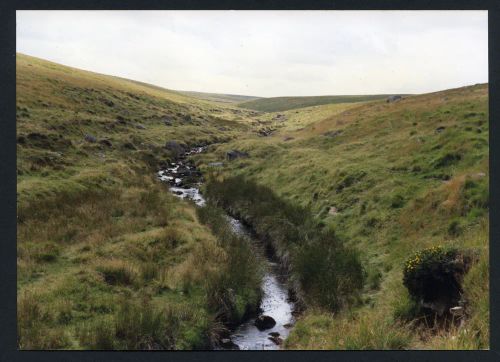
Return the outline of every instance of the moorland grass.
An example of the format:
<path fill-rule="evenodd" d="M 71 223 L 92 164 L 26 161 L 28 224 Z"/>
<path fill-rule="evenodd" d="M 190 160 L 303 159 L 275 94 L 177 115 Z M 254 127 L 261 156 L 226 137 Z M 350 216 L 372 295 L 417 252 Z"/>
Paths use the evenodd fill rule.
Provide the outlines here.
<path fill-rule="evenodd" d="M 398 103 L 388 104 L 383 101 L 373 101 L 328 114 L 319 111 L 323 106 L 288 111 L 283 125 L 268 137 L 246 136 L 219 146 L 209 155 L 199 157 L 198 163 L 219 161 L 229 149 L 237 149 L 247 152 L 250 157 L 226 163 L 217 173 L 219 179 L 240 175 L 249 181 L 268 186 L 281 197 L 311 210 L 318 222 L 333 230 L 349 246 L 358 250 L 367 276 L 360 305 L 352 305 L 356 318 L 349 314 L 332 316 L 333 329 L 316 329 L 317 336 L 312 339 L 298 332 L 314 329 L 309 322 L 318 314 L 324 315 L 324 310 L 308 311 L 301 317 L 286 344 L 287 348 L 342 348 L 341 334 L 352 333 L 352 338 L 366 326 L 373 332 L 363 334 L 373 341 L 354 345 L 365 348 L 387 348 L 387 344 L 378 339 L 378 326 L 394 331 L 395 337 L 403 333 L 407 338 L 397 348 L 427 348 L 433 346 L 460 348 L 484 348 L 488 345 L 485 327 L 488 323 L 487 310 L 488 288 L 475 288 L 464 280 L 464 294 L 474 294 L 468 307 L 471 312 L 460 329 L 428 332 L 412 329 L 402 320 L 393 316 L 402 314 L 411 315 L 413 306 L 407 303 L 407 292 L 402 283 L 404 261 L 416 251 L 434 246 L 472 248 L 487 251 L 489 194 L 488 175 L 488 85 L 476 85 L 434 93 L 407 97 Z M 476 286 L 489 283 L 484 260 L 474 265 L 467 275 L 476 276 Z M 478 336 L 466 341 L 457 335 L 465 330 Z M 343 321 L 351 327 L 340 334 L 334 332 Z M 298 119 L 303 126 L 296 126 Z"/>

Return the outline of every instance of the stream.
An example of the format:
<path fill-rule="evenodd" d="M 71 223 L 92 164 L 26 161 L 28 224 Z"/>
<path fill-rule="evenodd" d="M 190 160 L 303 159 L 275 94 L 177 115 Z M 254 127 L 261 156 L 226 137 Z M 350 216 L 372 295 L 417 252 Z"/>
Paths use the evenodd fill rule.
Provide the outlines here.
<path fill-rule="evenodd" d="M 271 328 L 260 331 L 254 324 L 257 316 L 248 319 L 231 331 L 229 339 L 223 339 L 221 349 L 262 350 L 277 350 L 288 335 L 295 321 L 293 316 L 294 304 L 290 299 L 289 292 L 284 278 L 277 263 L 271 260 L 263 250 L 262 242 L 256 238 L 251 229 L 243 224 L 239 220 L 227 215 L 234 232 L 247 238 L 255 244 L 255 249 L 266 262 L 265 272 L 262 281 L 262 290 L 263 294 L 260 306 L 261 315 L 272 317 L 277 323 Z M 203 180 L 202 176 L 188 157 L 205 151 L 206 147 L 196 147 L 187 152 L 166 168 L 158 172 L 158 177 L 161 181 L 166 182 L 170 185 L 170 191 L 179 198 L 191 200 L 200 207 L 205 206 L 205 200 L 199 189 Z"/>

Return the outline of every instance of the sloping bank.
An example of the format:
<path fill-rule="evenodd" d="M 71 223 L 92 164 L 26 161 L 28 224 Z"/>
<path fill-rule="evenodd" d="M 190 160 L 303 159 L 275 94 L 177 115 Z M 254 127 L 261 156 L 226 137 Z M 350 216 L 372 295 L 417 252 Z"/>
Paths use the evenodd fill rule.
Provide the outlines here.
<path fill-rule="evenodd" d="M 289 275 L 290 287 L 302 307 L 317 306 L 334 311 L 349 305 L 357 299 L 364 282 L 364 272 L 357 252 L 343 244 L 330 228 L 325 230 L 314 218 L 309 210 L 281 199 L 269 188 L 255 183 L 240 176 L 235 176 L 223 180 L 211 179 L 206 186 L 205 194 L 209 201 L 224 209 L 233 216 L 250 225 L 261 239 L 270 247 L 281 266 Z"/>

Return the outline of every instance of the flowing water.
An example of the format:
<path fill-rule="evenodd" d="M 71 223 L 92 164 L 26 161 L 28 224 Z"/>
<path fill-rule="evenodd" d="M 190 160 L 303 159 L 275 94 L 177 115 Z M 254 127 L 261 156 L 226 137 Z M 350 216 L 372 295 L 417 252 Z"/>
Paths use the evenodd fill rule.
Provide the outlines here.
<path fill-rule="evenodd" d="M 295 321 L 293 316 L 294 304 L 290 299 L 288 288 L 277 264 L 270 259 L 266 257 L 266 267 L 262 282 L 262 289 L 263 295 L 260 306 L 261 314 L 272 317 L 276 322 L 275 327 L 261 331 L 254 325 L 255 317 L 249 319 L 238 326 L 231 334 L 227 349 L 234 349 L 234 345 L 239 349 L 250 350 L 268 350 L 279 349 L 282 341 L 288 336 L 290 329 Z M 206 203 L 199 190 L 202 179 L 201 175 L 187 157 L 190 155 L 203 152 L 205 147 L 197 147 L 186 153 L 167 168 L 158 172 L 159 179 L 169 183 L 171 192 L 178 197 L 191 200 L 201 207 Z M 230 224 L 235 232 L 248 238 L 256 244 L 255 250 L 265 256 L 265 252 L 261 251 L 263 245 L 255 236 L 248 227 L 244 225 L 238 220 L 227 215 Z M 232 343 L 233 347 L 229 347 Z"/>

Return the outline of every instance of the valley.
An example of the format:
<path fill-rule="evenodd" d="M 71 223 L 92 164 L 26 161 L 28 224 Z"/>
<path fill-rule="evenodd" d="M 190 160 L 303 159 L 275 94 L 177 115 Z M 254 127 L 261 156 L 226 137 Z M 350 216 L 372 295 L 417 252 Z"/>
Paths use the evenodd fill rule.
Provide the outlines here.
<path fill-rule="evenodd" d="M 265 98 L 194 92 L 180 92 L 125 79 L 80 70 L 17 53 L 17 229 L 18 349 L 234 349 L 271 349 L 489 349 L 489 137 L 488 84 L 481 84 L 420 95 L 402 95 L 402 99 L 388 103 L 388 95 Z M 432 248 L 457 248 L 475 255 L 462 279 L 464 311 L 460 324 L 445 320 L 440 324 L 430 324 L 403 282 L 408 262 L 416 252 Z M 253 321 L 263 314 L 275 318 L 276 326 L 260 331 Z"/>

